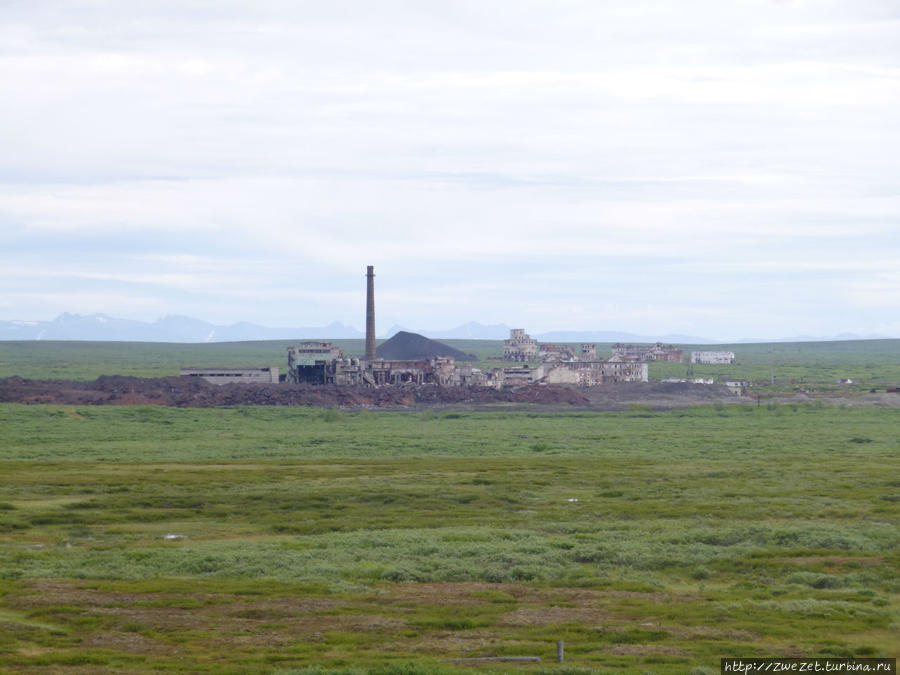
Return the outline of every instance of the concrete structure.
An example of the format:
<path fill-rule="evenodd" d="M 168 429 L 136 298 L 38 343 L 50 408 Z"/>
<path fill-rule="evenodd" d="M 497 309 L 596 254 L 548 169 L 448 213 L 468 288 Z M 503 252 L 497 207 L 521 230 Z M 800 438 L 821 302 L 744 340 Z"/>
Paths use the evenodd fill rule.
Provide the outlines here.
<path fill-rule="evenodd" d="M 556 365 L 554 369 L 547 374 L 545 382 L 557 384 L 572 383 L 585 387 L 599 386 L 603 384 L 627 382 L 648 382 L 648 363 L 603 361 L 577 361 L 563 362 Z"/>
<path fill-rule="evenodd" d="M 658 342 L 653 345 L 641 345 L 617 343 L 613 345 L 611 360 L 622 362 L 662 361 L 673 362 L 681 362 L 683 358 L 683 351 L 670 344 L 668 345 Z"/>
<path fill-rule="evenodd" d="M 579 372 L 562 364 L 558 364 L 551 367 L 546 374 L 544 380 L 547 384 L 572 384 L 577 385 L 581 384 L 581 378 Z"/>
<path fill-rule="evenodd" d="M 197 377 L 213 384 L 220 385 L 232 382 L 254 384 L 267 384 L 279 382 L 279 368 L 275 367 L 265 368 L 181 368 L 180 377 Z"/>
<path fill-rule="evenodd" d="M 538 360 L 539 347 L 537 341 L 532 338 L 522 329 L 511 329 L 509 338 L 504 341 L 503 354 L 504 360 L 521 362 Z"/>
<path fill-rule="evenodd" d="M 593 386 L 607 382 L 647 381 L 647 362 L 627 362 L 597 361 L 595 344 L 581 344 L 581 358 L 577 360 L 573 348 L 563 345 L 545 344 L 541 346 L 522 329 L 511 329 L 510 338 L 504 341 L 504 359 L 519 362 L 534 361 L 541 357 L 548 363 L 534 367 L 524 364 L 497 369 L 487 373 L 467 365 L 457 367 L 452 357 L 446 356 L 408 360 L 377 358 L 375 353 L 374 324 L 374 267 L 367 266 L 366 328 L 366 355 L 364 359 L 346 358 L 342 350 L 326 341 L 308 341 L 288 348 L 288 381 L 295 383 L 380 386 L 385 385 L 410 385 L 515 387 L 539 383 L 562 383 Z"/>
<path fill-rule="evenodd" d="M 374 299 L 374 266 L 367 266 L 367 291 L 366 314 L 366 336 L 365 359 L 371 361 L 375 360 L 376 356 L 375 318 Z"/>
<path fill-rule="evenodd" d="M 710 385 L 714 384 L 714 378 L 686 378 L 670 377 L 663 380 L 661 382 L 670 383 L 688 383 L 706 385 Z"/>
<path fill-rule="evenodd" d="M 734 394 L 739 396 L 743 395 L 748 385 L 747 381 L 726 381 L 725 386 Z"/>
<path fill-rule="evenodd" d="M 553 362 L 574 360 L 575 356 L 573 349 L 567 346 L 549 343 L 539 345 L 538 358 L 544 362 Z"/>
<path fill-rule="evenodd" d="M 377 359 L 373 361 L 363 360 L 362 381 L 373 386 L 378 386 L 388 384 L 398 385 L 405 384 L 433 384 L 443 386 L 452 386 L 456 369 L 454 361 L 451 357 L 435 357 L 431 359 L 413 360 L 393 360 Z"/>
<path fill-rule="evenodd" d="M 488 374 L 477 368 L 467 365 L 457 366 L 448 383 L 451 386 L 490 386 Z"/>
<path fill-rule="evenodd" d="M 339 383 L 344 384 L 354 384 L 358 382 L 358 377 L 338 377 L 336 382 L 335 376 L 340 372 L 344 373 L 355 368 L 359 371 L 359 364 L 358 359 L 345 359 L 343 351 L 330 342 L 318 341 L 308 341 L 292 347 L 287 347 L 288 363 L 287 381 L 295 383 L 305 382 L 319 384 Z"/>
<path fill-rule="evenodd" d="M 544 366 L 540 365 L 533 367 L 526 364 L 519 366 L 510 366 L 492 372 L 494 383 L 498 388 L 507 387 L 523 386 L 535 383 L 542 380 L 544 376 Z"/>
<path fill-rule="evenodd" d="M 690 363 L 709 364 L 733 364 L 735 360 L 735 356 L 733 352 L 729 351 L 691 351 Z"/>

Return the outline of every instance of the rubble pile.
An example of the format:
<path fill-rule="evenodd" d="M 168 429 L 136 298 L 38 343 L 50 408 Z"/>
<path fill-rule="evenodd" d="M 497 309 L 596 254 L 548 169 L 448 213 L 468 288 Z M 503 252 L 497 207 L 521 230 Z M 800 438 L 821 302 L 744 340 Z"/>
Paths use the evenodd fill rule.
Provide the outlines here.
<path fill-rule="evenodd" d="M 159 405 L 181 407 L 206 407 L 251 405 L 341 407 L 406 407 L 454 404 L 510 403 L 585 406 L 590 401 L 581 390 L 563 386 L 533 385 L 501 390 L 484 387 L 441 387 L 434 385 L 411 385 L 378 387 L 296 384 L 239 384 L 213 385 L 199 378 L 142 378 L 123 376 L 103 376 L 91 382 L 59 380 L 31 380 L 15 377 L 0 379 L 0 402 L 7 402 L 74 405 Z"/>

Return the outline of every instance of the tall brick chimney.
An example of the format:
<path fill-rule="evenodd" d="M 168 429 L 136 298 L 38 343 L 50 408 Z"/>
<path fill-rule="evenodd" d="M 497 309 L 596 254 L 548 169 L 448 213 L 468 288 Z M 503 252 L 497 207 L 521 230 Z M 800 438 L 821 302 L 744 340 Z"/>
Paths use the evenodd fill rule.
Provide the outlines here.
<path fill-rule="evenodd" d="M 375 321 L 374 298 L 374 266 L 367 266 L 367 291 L 366 314 L 366 337 L 365 360 L 375 360 L 376 356 Z"/>

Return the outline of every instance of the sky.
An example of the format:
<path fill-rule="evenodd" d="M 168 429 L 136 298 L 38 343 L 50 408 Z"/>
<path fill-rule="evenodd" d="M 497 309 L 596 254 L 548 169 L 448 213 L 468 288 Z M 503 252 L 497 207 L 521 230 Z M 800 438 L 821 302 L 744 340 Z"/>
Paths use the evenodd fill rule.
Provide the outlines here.
<path fill-rule="evenodd" d="M 365 265 L 375 265 L 379 331 L 393 324 L 440 331 L 468 321 L 524 327 L 532 333 L 566 329 L 692 335 L 721 339 L 852 333 L 900 337 L 900 5 L 894 0 L 378 0 L 207 0 L 3 0 L 0 17 L 0 320 L 48 320 L 65 311 L 149 321 L 176 313 L 222 324 L 247 321 L 270 326 L 364 325 Z"/>

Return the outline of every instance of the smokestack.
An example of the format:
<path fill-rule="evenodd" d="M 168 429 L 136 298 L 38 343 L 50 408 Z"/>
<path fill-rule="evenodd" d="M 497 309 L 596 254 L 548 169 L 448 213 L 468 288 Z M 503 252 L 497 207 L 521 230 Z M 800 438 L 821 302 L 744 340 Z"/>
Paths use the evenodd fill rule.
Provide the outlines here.
<path fill-rule="evenodd" d="M 367 291 L 366 314 L 366 340 L 365 359 L 370 361 L 375 360 L 376 356 L 375 323 L 374 296 L 374 266 L 367 266 Z"/>

